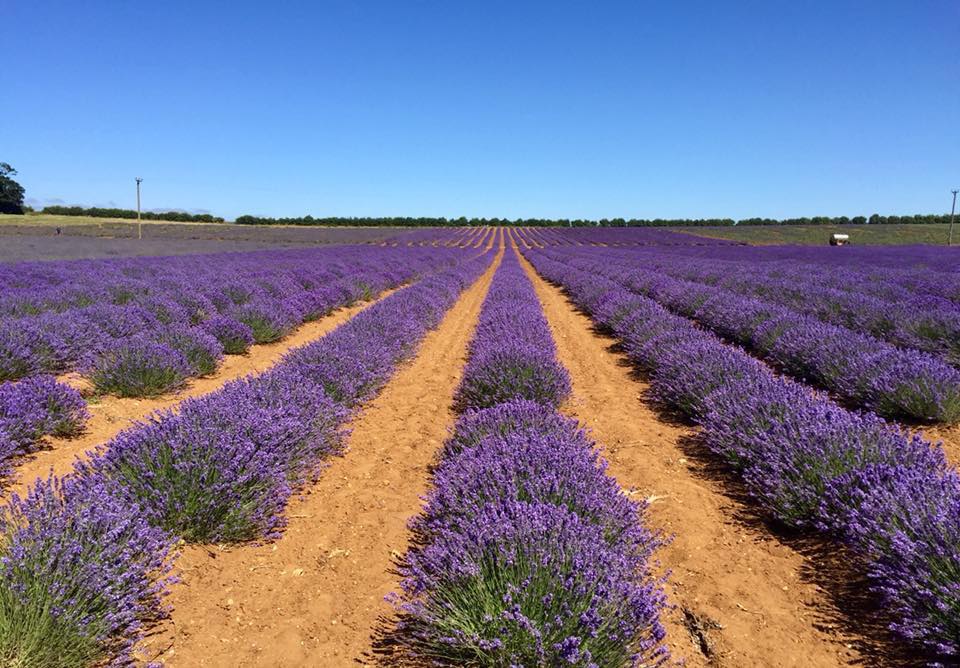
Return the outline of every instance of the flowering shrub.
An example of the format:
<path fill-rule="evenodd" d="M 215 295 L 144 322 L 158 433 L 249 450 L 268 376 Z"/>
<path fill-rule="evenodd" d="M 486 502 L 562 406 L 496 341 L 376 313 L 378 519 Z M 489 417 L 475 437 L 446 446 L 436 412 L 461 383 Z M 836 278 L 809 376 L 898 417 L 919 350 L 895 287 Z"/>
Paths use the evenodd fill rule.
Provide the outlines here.
<path fill-rule="evenodd" d="M 80 478 L 52 479 L 37 482 L 23 499 L 15 495 L 0 511 L 0 654 L 5 664 L 21 666 L 57 666 L 81 668 L 110 661 L 120 666 L 128 658 L 145 620 L 162 614 L 162 595 L 166 585 L 172 541 L 162 530 L 150 526 L 138 508 L 113 497 L 98 481 Z"/>
<path fill-rule="evenodd" d="M 11 460 L 31 452 L 37 448 L 41 437 L 45 435 L 71 436 L 80 432 L 88 415 L 86 404 L 78 392 L 48 376 L 37 376 L 20 381 L 0 383 L 0 477 L 10 474 Z"/>
<path fill-rule="evenodd" d="M 200 325 L 203 329 L 219 341 L 225 354 L 237 355 L 245 353 L 254 342 L 253 332 L 250 327 L 233 318 L 225 316 L 215 316 L 205 321 Z"/>
<path fill-rule="evenodd" d="M 135 337 L 118 344 L 100 356 L 89 375 L 98 392 L 125 397 L 155 396 L 182 387 L 191 370 L 190 362 L 185 355 L 167 344 L 158 342 L 145 337 Z"/>
<path fill-rule="evenodd" d="M 366 299 L 424 273 L 449 266 L 457 259 L 457 250 L 365 247 L 339 247 L 335 249 L 310 249 L 159 258 L 153 257 L 62 262 L 16 263 L 0 269 L 0 381 L 73 370 L 86 372 L 119 364 L 117 354 L 133 336 L 168 344 L 184 353 L 192 369 L 188 375 L 211 374 L 221 355 L 244 353 L 254 340 L 261 343 L 279 340 L 296 326 L 360 299 Z M 165 364 L 167 380 L 156 378 L 145 384 L 147 392 L 155 392 L 167 382 L 178 385 L 170 366 Z M 189 326 L 199 326 L 218 340 L 224 350 L 218 352 L 194 331 L 187 333 Z M 133 373 L 130 369 L 120 372 L 121 392 L 135 392 L 136 385 L 123 379 Z"/>
<path fill-rule="evenodd" d="M 568 374 L 555 360 L 553 342 L 539 302 L 517 260 L 511 254 L 503 263 L 484 303 L 474 339 L 470 346 L 468 362 L 457 396 L 458 403 L 464 408 L 484 408 L 515 399 L 527 399 L 555 407 L 566 397 L 570 390 Z"/>
<path fill-rule="evenodd" d="M 176 325 L 160 331 L 157 337 L 159 341 L 166 344 L 183 355 L 190 366 L 190 376 L 203 376 L 211 374 L 217 369 L 223 356 L 223 348 L 219 341 L 202 329 L 185 325 Z"/>

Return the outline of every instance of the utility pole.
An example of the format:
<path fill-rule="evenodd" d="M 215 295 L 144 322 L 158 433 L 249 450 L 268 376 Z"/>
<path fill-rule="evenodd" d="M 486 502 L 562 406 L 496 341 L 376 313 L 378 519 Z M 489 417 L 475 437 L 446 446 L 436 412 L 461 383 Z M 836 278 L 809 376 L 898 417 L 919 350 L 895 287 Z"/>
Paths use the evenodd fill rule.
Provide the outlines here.
<path fill-rule="evenodd" d="M 143 179 L 140 177 L 135 177 L 136 182 L 137 194 L 137 211 L 138 233 L 138 239 L 142 239 L 142 228 L 141 215 L 140 208 L 141 210 L 140 193 L 140 185 Z"/>
<path fill-rule="evenodd" d="M 951 209 L 950 226 L 949 231 L 948 246 L 952 246 L 954 223 L 955 207 L 958 190 L 955 189 L 951 191 L 953 196 L 953 200 Z"/>

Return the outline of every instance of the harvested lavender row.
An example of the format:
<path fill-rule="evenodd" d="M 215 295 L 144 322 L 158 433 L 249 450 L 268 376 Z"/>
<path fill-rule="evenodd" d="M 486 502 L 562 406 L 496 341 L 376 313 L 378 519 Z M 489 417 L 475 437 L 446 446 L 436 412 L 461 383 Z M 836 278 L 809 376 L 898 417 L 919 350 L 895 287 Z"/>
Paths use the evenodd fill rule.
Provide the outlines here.
<path fill-rule="evenodd" d="M 614 257 L 633 266 L 697 283 L 710 285 L 745 296 L 759 298 L 855 331 L 864 331 L 877 338 L 899 346 L 929 352 L 952 364 L 960 364 L 960 305 L 948 299 L 928 294 L 917 294 L 897 283 L 889 282 L 901 277 L 897 273 L 885 281 L 872 274 L 839 267 L 825 273 L 812 265 L 793 262 L 762 263 L 695 257 L 674 253 L 668 254 L 638 249 L 626 251 L 608 249 L 603 252 L 604 257 Z"/>
<path fill-rule="evenodd" d="M 960 654 L 960 478 L 946 462 L 942 450 L 869 414 L 850 412 L 835 405 L 828 397 L 775 374 L 751 356 L 672 314 L 651 299 L 634 294 L 614 282 L 551 259 L 545 251 L 529 251 L 528 257 L 542 275 L 563 287 L 574 302 L 620 339 L 632 361 L 650 374 L 653 391 L 659 399 L 702 426 L 705 443 L 740 473 L 753 496 L 778 519 L 795 527 L 826 532 L 848 544 L 862 559 L 875 590 L 884 597 L 897 620 L 892 629 L 927 650 L 956 659 Z"/>
<path fill-rule="evenodd" d="M 90 377 L 99 391 L 124 396 L 145 396 L 163 393 L 182 385 L 186 377 L 207 375 L 216 369 L 223 354 L 241 354 L 253 343 L 268 343 L 284 337 L 297 325 L 411 279 L 414 275 L 452 264 L 454 251 L 401 250 L 365 247 L 357 248 L 280 251 L 186 257 L 15 264 L 0 269 L 0 284 L 4 285 L 0 306 L 0 380 L 76 370 Z"/>
<path fill-rule="evenodd" d="M 374 395 L 468 286 L 491 262 L 488 254 L 471 259 L 401 290 L 356 316 L 326 337 L 290 353 L 268 373 L 234 382 L 207 396 L 185 402 L 179 412 L 164 411 L 118 435 L 89 462 L 77 465 L 76 475 L 37 482 L 26 498 L 14 497 L 0 515 L 0 657 L 13 665 L 85 666 L 107 662 L 124 664 L 141 635 L 143 624 L 160 614 L 173 545 L 181 538 L 193 542 L 221 542 L 274 537 L 283 525 L 282 511 L 292 492 L 316 476 L 323 460 L 341 449 L 343 423 L 360 403 Z"/>
<path fill-rule="evenodd" d="M 871 337 L 794 312 L 786 308 L 710 286 L 672 278 L 659 271 L 624 260 L 618 251 L 594 249 L 585 254 L 549 251 L 547 255 L 577 268 L 610 278 L 634 292 L 652 298 L 674 312 L 694 320 L 720 335 L 743 345 L 798 379 L 812 382 L 852 405 L 868 409 L 888 418 L 950 423 L 960 420 L 960 372 L 934 356 L 919 351 L 901 349 Z"/>
<path fill-rule="evenodd" d="M 402 593 L 392 598 L 402 615 L 396 638 L 403 652 L 418 659 L 446 665 L 600 666 L 655 665 L 667 659 L 659 613 L 665 603 L 661 585 L 650 573 L 649 561 L 660 540 L 643 526 L 644 505 L 628 499 L 609 475 L 594 445 L 576 423 L 557 414 L 556 407 L 570 390 L 566 372 L 555 360 L 553 342 L 536 296 L 515 255 L 506 255 L 485 301 L 458 396 L 465 411 L 447 442 L 422 514 L 411 523 L 416 541 L 401 563 Z"/>
<path fill-rule="evenodd" d="M 78 392 L 48 376 L 38 376 L 17 382 L 0 382 L 0 481 L 11 474 L 13 461 L 36 450 L 43 435 L 71 436 L 80 432 L 88 416 L 85 402 Z"/>

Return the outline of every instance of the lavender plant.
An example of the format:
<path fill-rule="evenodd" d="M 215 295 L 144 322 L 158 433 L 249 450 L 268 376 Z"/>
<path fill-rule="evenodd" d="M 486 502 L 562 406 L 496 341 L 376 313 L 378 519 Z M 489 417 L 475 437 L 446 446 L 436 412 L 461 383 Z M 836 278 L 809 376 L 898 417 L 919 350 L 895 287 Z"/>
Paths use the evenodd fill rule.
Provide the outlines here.
<path fill-rule="evenodd" d="M 24 498 L 15 496 L 0 511 L 0 663 L 11 666 L 50 666 L 83 668 L 108 663 L 119 665 L 125 664 L 147 621 L 162 614 L 162 596 L 166 586 L 172 542 L 169 536 L 148 524 L 137 507 L 116 499 L 96 481 L 78 478 L 52 479 L 38 482 Z"/>
<path fill-rule="evenodd" d="M 225 316 L 215 316 L 204 321 L 201 325 L 203 329 L 219 341 L 225 354 L 237 355 L 246 353 L 254 342 L 253 332 L 251 328 L 235 319 Z"/>
<path fill-rule="evenodd" d="M 0 476 L 9 475 L 12 460 L 30 453 L 39 447 L 39 441 L 44 435 L 71 436 L 80 432 L 88 415 L 85 402 L 77 391 L 48 376 L 37 376 L 17 382 L 0 383 Z"/>
<path fill-rule="evenodd" d="M 181 387 L 191 372 L 190 362 L 185 355 L 167 344 L 158 342 L 145 337 L 134 337 L 103 353 L 96 362 L 89 374 L 90 378 L 98 392 L 125 397 L 138 397 L 159 395 Z"/>

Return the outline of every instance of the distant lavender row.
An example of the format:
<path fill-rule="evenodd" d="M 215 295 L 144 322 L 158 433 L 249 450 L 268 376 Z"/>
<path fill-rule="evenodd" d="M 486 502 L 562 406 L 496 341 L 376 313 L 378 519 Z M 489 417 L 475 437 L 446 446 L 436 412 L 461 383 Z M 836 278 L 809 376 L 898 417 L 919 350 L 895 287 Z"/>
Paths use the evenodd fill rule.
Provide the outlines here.
<path fill-rule="evenodd" d="M 435 326 L 461 293 L 490 263 L 489 256 L 473 257 L 462 253 L 463 263 L 392 294 L 318 341 L 291 352 L 269 372 L 230 383 L 215 393 L 185 402 L 177 413 L 166 411 L 119 434 L 70 477 L 39 482 L 24 499 L 15 496 L 0 514 L 0 643 L 0 656 L 15 665 L 86 666 L 108 661 L 123 665 L 141 634 L 144 623 L 162 613 L 162 599 L 174 543 L 181 538 L 191 542 L 227 542 L 275 536 L 285 523 L 281 513 L 292 492 L 319 473 L 322 460 L 341 449 L 344 422 L 355 407 L 375 394 L 403 360 L 413 354 L 427 330 Z"/>
<path fill-rule="evenodd" d="M 455 250 L 355 248 L 263 252 L 183 257 L 17 264 L 0 267 L 0 376 L 0 380 L 77 370 L 89 375 L 102 392 L 137 396 L 161 393 L 178 386 L 186 376 L 208 374 L 215 369 L 223 353 L 242 354 L 253 342 L 267 343 L 281 338 L 298 325 L 321 316 L 336 307 L 371 296 L 423 272 L 453 263 Z"/>
<path fill-rule="evenodd" d="M 36 449 L 41 438 L 46 435 L 71 436 L 79 432 L 88 416 L 86 404 L 78 392 L 48 376 L 39 376 L 22 381 L 0 383 L 0 480 L 10 475 L 12 461 L 32 452 Z"/>
<path fill-rule="evenodd" d="M 555 359 L 554 344 L 540 304 L 514 252 L 507 252 L 492 284 L 482 309 L 474 338 L 471 343 L 463 379 L 456 396 L 461 408 L 483 408 L 516 398 L 528 399 L 554 408 L 570 391 L 568 374 Z"/>
<path fill-rule="evenodd" d="M 523 229 L 523 236 L 536 242 L 551 246 L 570 246 L 598 244 L 633 246 L 654 246 L 662 248 L 676 246 L 699 246 L 714 247 L 732 245 L 736 243 L 728 240 L 696 236 L 654 227 L 574 227 L 570 228 L 554 227 L 531 227 Z"/>
<path fill-rule="evenodd" d="M 605 472 L 606 464 L 574 421 L 560 417 L 554 409 L 569 390 L 566 373 L 555 360 L 553 342 L 533 288 L 513 254 L 508 252 L 486 298 L 458 396 L 468 408 L 445 445 L 423 513 L 411 523 L 416 542 L 401 561 L 402 593 L 393 599 L 401 613 L 398 644 L 412 656 L 446 665 L 505 666 L 598 666 L 655 665 L 666 659 L 659 613 L 665 603 L 661 585 L 650 573 L 649 559 L 660 540 L 642 526 L 645 505 L 629 500 Z"/>
<path fill-rule="evenodd" d="M 934 356 L 915 350 L 904 350 L 868 336 L 797 313 L 787 308 L 710 286 L 672 278 L 661 271 L 623 259 L 607 249 L 594 249 L 585 254 L 548 250 L 548 257 L 564 261 L 580 269 L 608 277 L 632 291 L 652 298 L 676 313 L 693 319 L 705 327 L 754 351 L 797 379 L 809 381 L 833 393 L 845 402 L 874 411 L 886 417 L 950 423 L 960 420 L 960 372 Z"/>
<path fill-rule="evenodd" d="M 826 270 L 815 265 L 785 262 L 767 263 L 693 258 L 675 253 L 651 252 L 643 250 L 619 251 L 608 249 L 604 253 L 648 270 L 776 303 L 834 324 L 865 332 L 896 345 L 925 351 L 936 355 L 953 364 L 960 364 L 960 304 L 943 297 L 915 291 L 903 285 L 901 274 L 887 272 L 886 281 L 875 271 L 855 271 L 845 267 Z"/>
<path fill-rule="evenodd" d="M 890 246 L 855 245 L 838 248 L 827 246 L 825 237 L 823 246 L 786 245 L 772 245 L 752 246 L 739 242 L 711 247 L 704 247 L 696 243 L 674 246 L 670 252 L 696 257 L 770 263 L 803 264 L 814 266 L 821 272 L 824 268 L 849 270 L 865 275 L 871 280 L 902 285 L 915 293 L 936 295 L 960 302 L 960 261 L 957 248 L 925 244 Z M 703 240 L 699 237 L 692 238 L 696 241 Z"/>
<path fill-rule="evenodd" d="M 610 280 L 551 259 L 546 252 L 532 251 L 528 255 L 542 275 L 564 287 L 574 301 L 620 339 L 632 361 L 650 374 L 653 391 L 661 401 L 701 425 L 706 444 L 740 473 L 752 495 L 778 519 L 793 526 L 827 532 L 849 545 L 862 559 L 875 588 L 887 601 L 895 619 L 893 630 L 928 649 L 954 658 L 960 655 L 960 496 L 960 476 L 946 462 L 941 449 L 884 422 L 874 415 L 845 411 L 823 395 L 774 374 L 754 358 L 664 309 L 653 300 L 634 294 Z"/>

